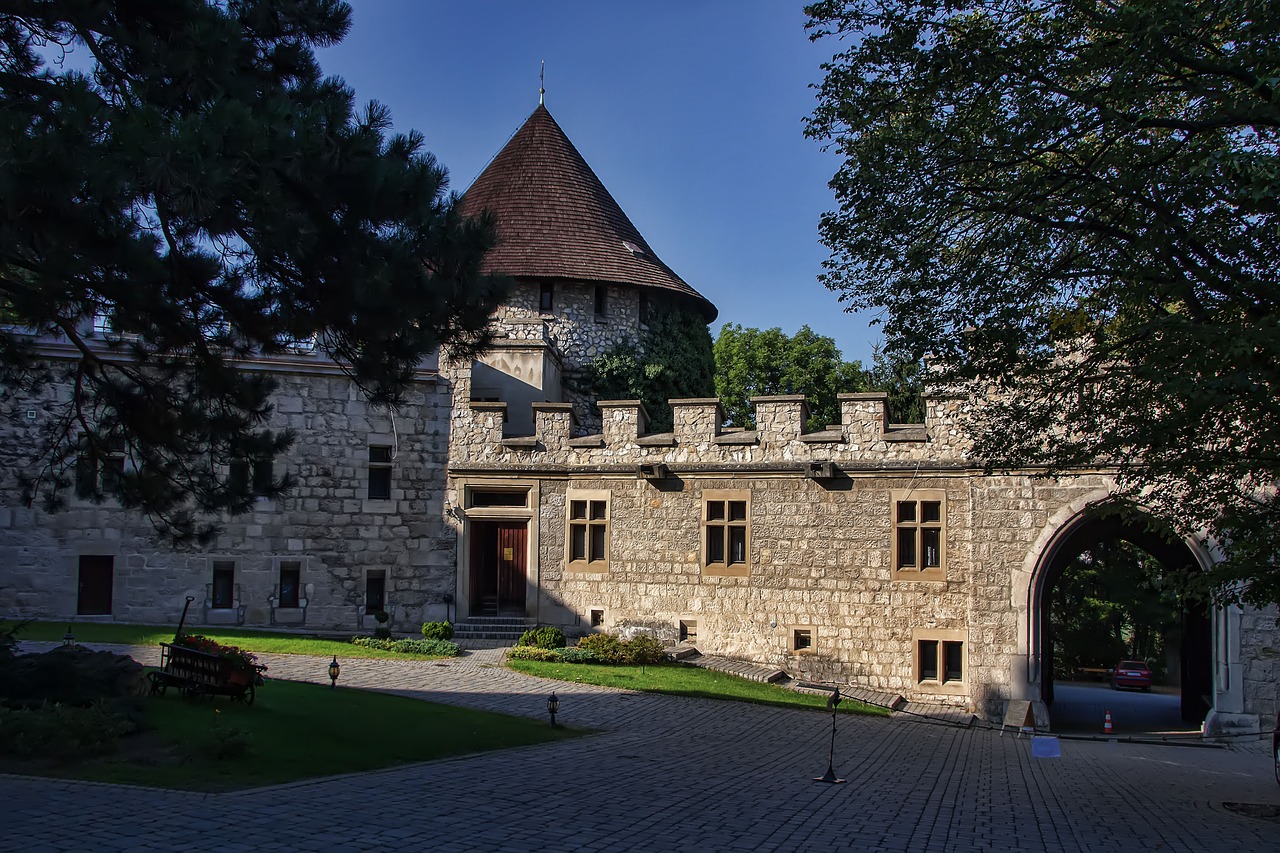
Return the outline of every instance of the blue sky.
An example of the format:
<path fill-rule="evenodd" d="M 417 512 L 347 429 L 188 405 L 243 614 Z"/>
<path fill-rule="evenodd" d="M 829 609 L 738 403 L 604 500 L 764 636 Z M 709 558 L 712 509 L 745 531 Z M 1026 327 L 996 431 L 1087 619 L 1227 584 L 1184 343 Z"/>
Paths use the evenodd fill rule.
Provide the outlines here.
<path fill-rule="evenodd" d="M 817 240 L 818 217 L 833 204 L 827 185 L 838 160 L 803 136 L 803 121 L 815 102 L 809 85 L 821 79 L 820 64 L 837 49 L 836 43 L 809 44 L 799 0 L 649 0 L 644 4 L 566 1 L 532 3 L 509 0 L 354 0 L 354 27 L 344 43 L 319 52 L 324 71 L 344 77 L 363 102 L 374 98 L 390 106 L 398 130 L 415 128 L 426 134 L 427 146 L 450 171 L 453 189 L 462 192 L 537 106 L 539 63 L 546 60 L 547 107 L 659 256 L 721 310 L 712 334 L 726 321 L 759 328 L 780 327 L 790 335 L 804 324 L 835 339 L 846 358 L 867 361 L 878 332 L 863 319 L 843 312 L 836 295 L 816 282 L 827 252 Z"/>

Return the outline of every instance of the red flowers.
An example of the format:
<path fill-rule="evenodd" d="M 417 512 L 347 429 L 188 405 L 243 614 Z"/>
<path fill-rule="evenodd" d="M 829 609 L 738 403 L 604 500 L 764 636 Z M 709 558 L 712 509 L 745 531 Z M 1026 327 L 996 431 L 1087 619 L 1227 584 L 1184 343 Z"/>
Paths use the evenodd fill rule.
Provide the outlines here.
<path fill-rule="evenodd" d="M 251 670 L 256 667 L 257 656 L 253 653 L 234 646 L 224 645 L 204 636 L 187 634 L 180 634 L 175 637 L 172 645 L 185 648 L 220 657 L 233 661 L 238 666 Z"/>

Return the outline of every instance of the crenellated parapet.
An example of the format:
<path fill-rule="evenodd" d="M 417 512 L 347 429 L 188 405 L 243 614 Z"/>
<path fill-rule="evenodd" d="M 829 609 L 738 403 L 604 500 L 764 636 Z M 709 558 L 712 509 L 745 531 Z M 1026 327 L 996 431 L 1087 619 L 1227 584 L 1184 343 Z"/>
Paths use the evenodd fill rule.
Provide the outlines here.
<path fill-rule="evenodd" d="M 725 426 L 722 402 L 714 398 L 672 399 L 673 427 L 671 433 L 647 433 L 648 414 L 639 400 L 599 401 L 601 432 L 585 436 L 575 436 L 574 408 L 568 403 L 537 403 L 533 405 L 533 435 L 514 436 L 502 430 L 508 407 L 502 403 L 469 402 L 455 410 L 452 463 L 455 467 L 502 465 L 608 468 L 663 463 L 677 470 L 680 466 L 787 467 L 795 463 L 826 462 L 855 469 L 925 463 L 951 467 L 968 464 L 968 442 L 960 427 L 961 399 L 945 397 L 927 398 L 925 424 L 891 424 L 887 418 L 887 394 L 875 393 L 840 394 L 841 421 L 823 430 L 808 431 L 809 406 L 802 394 L 753 398 L 757 426 L 753 431 Z"/>

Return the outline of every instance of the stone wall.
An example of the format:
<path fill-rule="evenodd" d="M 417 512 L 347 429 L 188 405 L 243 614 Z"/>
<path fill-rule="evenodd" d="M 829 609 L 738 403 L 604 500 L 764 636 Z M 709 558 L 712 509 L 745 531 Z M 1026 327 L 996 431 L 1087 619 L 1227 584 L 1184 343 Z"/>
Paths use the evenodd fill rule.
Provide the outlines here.
<path fill-rule="evenodd" d="M 300 561 L 306 629 L 354 630 L 362 625 L 366 571 L 386 571 L 388 608 L 398 626 L 410 631 L 425 618 L 443 618 L 442 594 L 454 591 L 455 535 L 442 521 L 451 401 L 449 389 L 434 373 L 422 373 L 408 391 L 404 408 L 393 417 L 386 409 L 370 407 L 354 384 L 331 365 L 318 361 L 312 364 L 274 365 L 279 384 L 270 428 L 294 428 L 298 438 L 292 449 L 277 459 L 273 471 L 294 473 L 299 485 L 278 502 L 262 499 L 251 513 L 225 520 L 223 532 L 206 548 L 176 547 L 157 532 L 146 518 L 108 502 L 100 506 L 73 498 L 65 511 L 51 513 L 23 506 L 11 477 L 5 480 L 0 526 L 0 614 L 63 619 L 76 615 L 79 556 L 110 555 L 115 561 L 111 620 L 166 624 L 176 622 L 186 595 L 194 596 L 189 623 L 243 619 L 245 625 L 272 625 L 271 597 L 275 591 L 281 561 Z M 1 457 L 10 473 L 31 470 L 38 464 L 34 436 L 60 408 L 57 388 L 49 398 L 31 404 L 39 416 L 6 425 Z M 234 561 L 239 598 L 232 613 L 205 611 L 213 560 Z M 394 446 L 391 500 L 368 500 L 368 447 L 372 444 Z M 298 624 L 302 613 L 280 611 L 277 624 Z"/>

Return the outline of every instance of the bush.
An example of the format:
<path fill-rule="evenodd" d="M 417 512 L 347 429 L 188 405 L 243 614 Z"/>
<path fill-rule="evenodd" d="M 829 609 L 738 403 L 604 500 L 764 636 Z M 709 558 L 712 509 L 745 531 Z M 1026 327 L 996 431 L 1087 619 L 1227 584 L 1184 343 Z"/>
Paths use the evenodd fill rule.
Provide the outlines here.
<path fill-rule="evenodd" d="M 544 649 L 557 649 L 566 647 L 566 639 L 562 630 L 554 626 L 543 626 L 526 631 L 519 639 L 516 646 L 531 646 Z"/>
<path fill-rule="evenodd" d="M 372 614 L 377 622 L 382 626 L 390 621 L 390 614 L 384 610 L 378 610 Z"/>
<path fill-rule="evenodd" d="M 209 758 L 219 761 L 235 759 L 250 753 L 252 744 L 251 734 L 248 730 L 235 726 L 222 723 L 219 710 L 215 709 L 213 722 L 207 735 L 198 745 L 199 751 Z"/>
<path fill-rule="evenodd" d="M 604 633 L 585 636 L 578 641 L 577 648 L 586 650 L 590 654 L 600 663 L 611 664 L 621 663 L 624 659 L 624 651 L 622 642 L 616 635 Z"/>
<path fill-rule="evenodd" d="M 383 637 L 374 637 L 358 636 L 352 638 L 350 642 L 355 645 L 362 647 L 394 652 L 455 657 L 461 653 L 459 647 L 454 642 L 438 640 L 394 639 Z"/>
<path fill-rule="evenodd" d="M 453 626 L 448 622 L 425 622 L 421 628 L 421 633 L 424 639 L 445 641 L 452 640 L 454 635 Z"/>
<path fill-rule="evenodd" d="M 91 755 L 109 752 L 115 749 L 119 738 L 137 731 L 138 726 L 126 702 L 101 700 L 84 707 L 55 703 L 46 703 L 37 707 L 14 709 L 0 707 L 0 754 L 71 756 Z"/>
<path fill-rule="evenodd" d="M 580 664 L 601 663 L 589 650 L 574 646 L 559 650 L 559 657 L 562 662 Z"/>
<path fill-rule="evenodd" d="M 380 625 L 374 629 L 374 637 L 380 639 L 391 639 L 393 635 L 392 630 L 384 625 Z"/>
<path fill-rule="evenodd" d="M 645 634 L 639 634 L 632 639 L 623 643 L 622 653 L 625 663 L 636 665 L 650 665 L 664 663 L 666 659 L 663 644 L 653 636 Z"/>
<path fill-rule="evenodd" d="M 550 662 L 561 662 L 562 649 L 549 649 L 531 645 L 517 645 L 507 651 L 506 656 L 507 660 L 520 660 Z"/>

